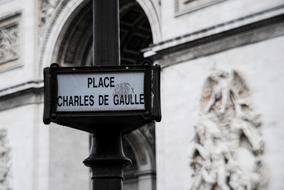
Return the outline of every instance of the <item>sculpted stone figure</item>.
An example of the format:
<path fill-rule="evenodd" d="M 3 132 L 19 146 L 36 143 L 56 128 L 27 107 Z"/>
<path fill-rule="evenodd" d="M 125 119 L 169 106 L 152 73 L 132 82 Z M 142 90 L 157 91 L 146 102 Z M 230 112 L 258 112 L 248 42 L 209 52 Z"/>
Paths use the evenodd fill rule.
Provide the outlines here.
<path fill-rule="evenodd" d="M 199 120 L 195 128 L 196 133 L 195 138 L 191 166 L 193 170 L 193 182 L 190 190 L 262 190 L 266 189 L 269 179 L 268 175 L 264 175 L 266 168 L 260 157 L 264 154 L 264 144 L 261 134 L 261 127 L 260 116 L 254 113 L 249 101 L 249 90 L 243 78 L 235 71 L 230 73 L 219 71 L 209 76 L 205 83 L 202 94 Z"/>

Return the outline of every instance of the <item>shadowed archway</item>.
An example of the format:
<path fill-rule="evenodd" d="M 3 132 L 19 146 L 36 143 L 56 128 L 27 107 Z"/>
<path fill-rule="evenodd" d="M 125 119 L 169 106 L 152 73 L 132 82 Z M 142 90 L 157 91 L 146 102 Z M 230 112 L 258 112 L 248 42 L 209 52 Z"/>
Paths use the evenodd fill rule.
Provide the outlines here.
<path fill-rule="evenodd" d="M 143 10 L 136 1 L 132 0 L 120 0 L 120 41 L 121 63 L 122 65 L 133 64 L 138 64 L 142 57 L 141 50 L 149 46 L 153 42 L 152 33 L 151 29 L 150 24 Z M 70 27 L 66 31 L 66 33 L 63 38 L 60 46 L 58 56 L 56 62 L 64 66 L 71 66 L 78 65 L 85 66 L 93 64 L 92 51 L 93 46 L 92 41 L 93 34 L 92 29 L 92 7 L 90 1 L 87 5 L 82 8 L 80 12 L 78 12 L 76 18 L 70 23 Z"/>

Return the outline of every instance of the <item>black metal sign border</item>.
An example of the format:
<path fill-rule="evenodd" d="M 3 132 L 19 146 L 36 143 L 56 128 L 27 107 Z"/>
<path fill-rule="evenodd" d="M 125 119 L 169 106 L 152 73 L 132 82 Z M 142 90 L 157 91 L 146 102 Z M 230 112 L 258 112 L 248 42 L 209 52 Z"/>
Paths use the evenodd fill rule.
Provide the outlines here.
<path fill-rule="evenodd" d="M 44 68 L 44 79 L 45 87 L 44 91 L 45 95 L 44 100 L 44 123 L 48 124 L 52 122 L 90 132 L 94 128 L 89 125 L 94 125 L 103 123 L 110 126 L 113 123 L 127 125 L 125 128 L 129 128 L 128 125 L 134 128 L 138 127 L 141 125 L 154 120 L 159 121 L 161 120 L 160 101 L 160 66 L 146 65 L 124 66 L 105 66 L 83 67 L 60 67 L 56 64 L 52 64 L 49 68 Z M 104 73 L 121 73 L 123 72 L 127 73 L 136 72 L 144 72 L 144 91 L 145 109 L 141 110 L 102 111 L 62 112 L 57 111 L 57 107 L 58 83 L 57 78 L 58 74 L 71 74 Z"/>

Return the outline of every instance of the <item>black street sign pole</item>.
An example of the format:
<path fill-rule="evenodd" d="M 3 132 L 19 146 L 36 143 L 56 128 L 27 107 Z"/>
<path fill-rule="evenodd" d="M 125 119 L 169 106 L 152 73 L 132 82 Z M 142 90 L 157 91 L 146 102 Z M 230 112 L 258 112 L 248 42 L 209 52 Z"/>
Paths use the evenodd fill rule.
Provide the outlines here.
<path fill-rule="evenodd" d="M 119 0 L 93 0 L 93 33 L 94 55 L 94 61 L 95 65 L 102 65 L 104 66 L 109 65 L 111 66 L 116 65 L 120 65 L 120 53 L 119 22 Z"/>
<path fill-rule="evenodd" d="M 122 146 L 122 137 L 121 126 L 102 126 L 93 132 L 93 143 L 90 156 L 84 161 L 84 164 L 92 169 L 93 190 L 123 190 L 123 175 L 122 171 L 124 166 L 130 163 L 130 160 L 125 157 Z M 119 35 L 119 0 L 93 0 L 93 33 L 94 55 L 94 65 L 111 66 L 120 65 Z"/>
<path fill-rule="evenodd" d="M 106 128 L 102 130 L 96 130 L 93 137 L 93 143 L 91 153 L 89 157 L 84 161 L 84 164 L 92 169 L 92 178 L 93 182 L 92 184 L 93 190 L 123 190 L 123 173 L 122 171 L 124 166 L 130 162 L 124 155 L 122 145 L 122 135 L 119 129 L 115 130 L 111 129 L 106 126 Z"/>

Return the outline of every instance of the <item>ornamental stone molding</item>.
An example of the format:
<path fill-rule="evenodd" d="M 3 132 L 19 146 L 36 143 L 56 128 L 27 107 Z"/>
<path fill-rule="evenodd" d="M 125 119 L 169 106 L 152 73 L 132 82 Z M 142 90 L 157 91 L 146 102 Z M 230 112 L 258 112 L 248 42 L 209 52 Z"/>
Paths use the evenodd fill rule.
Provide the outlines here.
<path fill-rule="evenodd" d="M 41 26 L 44 26 L 52 16 L 54 14 L 55 10 L 62 1 L 63 0 L 43 0 L 41 1 L 40 12 Z"/>
<path fill-rule="evenodd" d="M 12 190 L 10 182 L 11 178 L 11 163 L 10 148 L 8 144 L 7 134 L 7 130 L 3 129 L 0 129 L 0 189 L 3 190 Z"/>
<path fill-rule="evenodd" d="M 78 15 L 76 14 L 78 13 L 86 8 L 89 4 L 89 0 L 58 0 L 59 2 L 56 7 L 50 8 L 54 12 L 48 17 L 43 15 L 49 15 L 45 13 L 46 8 L 43 8 L 44 4 L 41 4 L 41 18 L 46 21 L 44 25 L 44 30 L 42 30 L 42 34 L 40 36 L 40 58 L 39 63 L 41 68 L 48 67 L 50 63 L 57 62 L 62 62 L 58 59 L 61 59 L 60 48 L 64 41 L 65 37 L 69 34 L 70 23 L 74 24 L 74 20 L 78 19 L 82 14 Z M 152 31 L 153 39 L 153 43 L 158 43 L 161 39 L 161 32 L 159 14 L 158 2 L 151 0 L 136 0 L 138 1 L 133 1 L 133 3 L 137 2 L 141 7 L 145 13 L 150 24 Z M 43 18 L 48 18 L 47 20 Z"/>
<path fill-rule="evenodd" d="M 20 51 L 20 34 L 19 19 L 20 13 L 15 13 L 15 14 L 7 16 L 7 17 L 0 19 L 0 72 L 1 72 L 19 65 Z"/>
<path fill-rule="evenodd" d="M 175 0 L 176 7 L 175 12 L 176 16 L 178 16 L 195 11 L 196 11 L 203 8 L 219 3 L 224 1 L 226 0 Z"/>
<path fill-rule="evenodd" d="M 267 189 L 269 178 L 269 170 L 262 159 L 265 150 L 261 132 L 261 128 L 262 124 L 260 115 L 254 112 L 250 102 L 250 91 L 243 77 L 236 71 L 229 72 L 217 71 L 207 78 L 203 88 L 200 105 L 200 113 L 198 122 L 195 127 L 195 133 L 194 146 L 192 156 L 191 167 L 193 171 L 191 190 L 263 190 Z"/>

